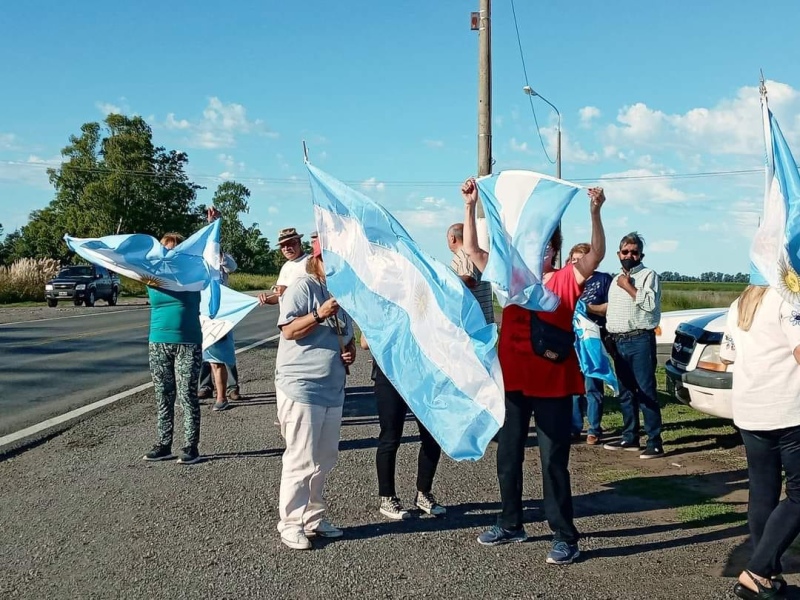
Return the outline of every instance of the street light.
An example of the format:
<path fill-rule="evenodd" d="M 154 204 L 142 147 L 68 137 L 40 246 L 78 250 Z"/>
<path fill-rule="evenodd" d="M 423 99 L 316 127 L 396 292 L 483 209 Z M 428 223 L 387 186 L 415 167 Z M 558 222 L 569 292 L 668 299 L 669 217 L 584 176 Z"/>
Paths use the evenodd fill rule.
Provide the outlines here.
<path fill-rule="evenodd" d="M 552 103 L 543 96 L 535 91 L 529 86 L 523 86 L 523 92 L 529 96 L 533 97 L 535 96 L 540 98 L 556 112 L 558 120 L 557 125 L 557 138 L 556 161 L 556 177 L 561 180 L 561 138 L 562 134 L 561 123 L 561 113 Z"/>
<path fill-rule="evenodd" d="M 557 123 L 557 138 L 556 161 L 556 178 L 561 179 L 561 122 L 561 113 L 552 103 L 543 96 L 532 89 L 529 85 L 523 86 L 523 92 L 530 97 L 538 96 L 556 112 L 558 120 Z M 555 257 L 556 265 L 559 269 L 562 265 L 562 255 L 560 250 Z M 557 227 L 557 231 L 560 231 L 561 227 L 561 221 L 559 220 Z"/>

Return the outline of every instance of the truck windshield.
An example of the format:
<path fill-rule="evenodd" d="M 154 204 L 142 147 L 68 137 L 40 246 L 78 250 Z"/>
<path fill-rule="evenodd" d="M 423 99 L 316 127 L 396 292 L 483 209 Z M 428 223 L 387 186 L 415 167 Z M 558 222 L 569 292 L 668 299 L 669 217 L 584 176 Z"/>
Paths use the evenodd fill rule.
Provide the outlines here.
<path fill-rule="evenodd" d="M 61 269 L 58 275 L 60 277 L 78 277 L 76 276 L 91 277 L 92 275 L 92 266 L 72 266 Z"/>

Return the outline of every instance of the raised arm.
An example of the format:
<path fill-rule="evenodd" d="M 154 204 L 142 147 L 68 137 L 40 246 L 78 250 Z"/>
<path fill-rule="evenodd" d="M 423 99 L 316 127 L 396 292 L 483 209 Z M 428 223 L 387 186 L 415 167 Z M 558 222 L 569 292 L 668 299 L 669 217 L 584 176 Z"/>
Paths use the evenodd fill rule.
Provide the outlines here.
<path fill-rule="evenodd" d="M 476 214 L 478 198 L 478 189 L 474 178 L 470 178 L 465 181 L 461 188 L 461 193 L 465 203 L 465 214 L 463 226 L 463 249 L 475 266 L 482 272 L 484 271 L 488 261 L 488 253 L 479 247 L 476 223 Z"/>
<path fill-rule="evenodd" d="M 578 284 L 582 285 L 597 269 L 605 256 L 606 246 L 605 234 L 601 216 L 601 209 L 606 199 L 602 188 L 589 188 L 588 195 L 590 199 L 590 213 L 592 232 L 591 234 L 590 251 L 587 253 L 573 265 L 575 272 L 575 277 Z"/>

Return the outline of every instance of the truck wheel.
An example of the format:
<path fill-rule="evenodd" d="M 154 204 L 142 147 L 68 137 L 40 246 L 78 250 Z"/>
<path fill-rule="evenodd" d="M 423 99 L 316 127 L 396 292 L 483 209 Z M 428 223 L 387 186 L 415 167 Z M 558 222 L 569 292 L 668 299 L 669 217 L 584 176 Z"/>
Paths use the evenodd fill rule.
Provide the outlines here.
<path fill-rule="evenodd" d="M 48 307 L 56 307 L 58 303 L 58 300 L 52 299 L 47 299 L 47 303 Z"/>
<path fill-rule="evenodd" d="M 88 307 L 93 307 L 95 303 L 96 298 L 95 295 L 95 291 L 96 290 L 92 289 L 87 291 L 87 295 L 85 299 L 85 306 Z"/>
<path fill-rule="evenodd" d="M 119 292 L 117 288 L 113 288 L 112 293 L 108 300 L 108 305 L 111 306 L 115 306 L 117 305 L 118 295 Z"/>

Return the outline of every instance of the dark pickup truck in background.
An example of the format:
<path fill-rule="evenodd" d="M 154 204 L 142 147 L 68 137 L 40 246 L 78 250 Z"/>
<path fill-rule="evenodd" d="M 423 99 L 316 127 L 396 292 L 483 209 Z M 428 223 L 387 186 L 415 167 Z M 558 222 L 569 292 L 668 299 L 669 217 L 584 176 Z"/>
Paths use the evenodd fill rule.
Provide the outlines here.
<path fill-rule="evenodd" d="M 55 307 L 60 300 L 73 302 L 76 307 L 84 304 L 88 307 L 94 306 L 96 300 L 104 300 L 111 306 L 116 306 L 121 287 L 119 277 L 103 267 L 95 265 L 75 265 L 62 268 L 56 277 L 45 284 L 45 297 L 49 307 Z"/>

